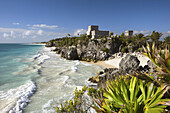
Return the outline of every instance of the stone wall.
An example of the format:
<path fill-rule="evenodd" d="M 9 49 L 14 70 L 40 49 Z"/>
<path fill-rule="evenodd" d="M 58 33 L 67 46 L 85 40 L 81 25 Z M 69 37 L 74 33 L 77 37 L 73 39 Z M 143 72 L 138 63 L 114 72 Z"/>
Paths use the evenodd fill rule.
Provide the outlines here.
<path fill-rule="evenodd" d="M 109 31 L 100 31 L 98 30 L 98 26 L 88 26 L 88 30 L 87 33 L 86 31 L 87 35 L 92 35 L 92 39 L 100 38 L 100 36 L 104 37 L 105 36 L 109 36 Z"/>

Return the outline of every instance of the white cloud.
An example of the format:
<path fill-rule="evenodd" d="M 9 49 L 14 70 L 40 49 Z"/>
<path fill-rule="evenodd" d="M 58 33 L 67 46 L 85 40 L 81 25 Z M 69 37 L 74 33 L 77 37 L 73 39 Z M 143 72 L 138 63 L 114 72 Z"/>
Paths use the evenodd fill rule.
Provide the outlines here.
<path fill-rule="evenodd" d="M 166 32 L 170 34 L 170 31 Z"/>
<path fill-rule="evenodd" d="M 11 24 L 15 25 L 19 25 L 21 23 L 15 22 Z"/>
<path fill-rule="evenodd" d="M 151 33 L 149 30 L 144 30 L 140 31 L 134 30 L 134 34 L 138 34 L 141 33 L 145 35 L 145 36 Z"/>
<path fill-rule="evenodd" d="M 14 36 L 14 31 L 9 31 L 11 32 L 5 33 L 7 32 L 3 33 L 3 36 L 4 38 L 9 37 L 7 38 L 12 37 Z"/>
<path fill-rule="evenodd" d="M 170 36 L 170 31 L 165 32 L 161 33 L 163 34 L 161 38 L 160 39 L 160 40 L 164 40 L 165 37 Z"/>
<path fill-rule="evenodd" d="M 87 30 L 83 29 L 77 29 L 76 31 L 75 29 L 74 35 L 81 34 L 85 34 Z"/>
<path fill-rule="evenodd" d="M 12 31 L 17 32 L 22 32 L 26 30 L 24 29 L 12 28 L 0 28 L 0 32 L 10 32 Z"/>
<path fill-rule="evenodd" d="M 33 39 L 37 38 L 37 36 L 33 35 L 35 36 L 32 36 Z"/>
<path fill-rule="evenodd" d="M 42 35 L 43 34 L 43 30 L 38 30 L 37 33 L 38 35 Z"/>
<path fill-rule="evenodd" d="M 10 36 L 11 35 L 7 33 L 3 33 L 3 37 L 5 38 Z"/>
<path fill-rule="evenodd" d="M 38 29 L 42 28 L 49 29 L 55 29 L 59 27 L 56 25 L 52 25 L 40 24 L 28 25 L 30 24 L 26 25 L 31 27 L 28 28 L 34 29 Z"/>
<path fill-rule="evenodd" d="M 14 36 L 14 31 L 11 31 L 10 34 L 11 37 Z"/>
<path fill-rule="evenodd" d="M 27 36 L 31 34 L 33 32 L 31 30 L 27 30 L 23 32 L 24 33 L 22 34 Z"/>
<path fill-rule="evenodd" d="M 135 33 L 133 34 L 137 34 L 141 33 L 145 35 L 146 36 L 147 35 L 151 35 L 152 32 L 148 30 L 138 31 L 137 30 L 133 32 Z M 170 31 L 166 31 L 168 32 L 162 32 L 163 35 L 160 37 L 160 40 L 164 40 L 165 37 L 170 36 Z M 158 30 L 158 32 L 159 32 L 159 31 Z"/>
<path fill-rule="evenodd" d="M 23 42 L 27 42 L 29 41 L 32 42 L 33 40 L 36 41 L 34 40 L 39 41 L 50 41 L 48 40 L 53 39 L 59 37 L 61 37 L 59 38 L 66 36 L 67 33 L 61 33 L 55 32 L 51 32 L 39 29 L 31 29 L 33 30 L 26 29 L 10 28 L 2 28 L 1 26 L 0 31 L 0 42 L 2 42 L 2 40 L 6 40 L 8 42 L 10 40 L 14 40 L 15 42 L 15 40 Z M 26 39 L 27 41 L 25 41 Z"/>

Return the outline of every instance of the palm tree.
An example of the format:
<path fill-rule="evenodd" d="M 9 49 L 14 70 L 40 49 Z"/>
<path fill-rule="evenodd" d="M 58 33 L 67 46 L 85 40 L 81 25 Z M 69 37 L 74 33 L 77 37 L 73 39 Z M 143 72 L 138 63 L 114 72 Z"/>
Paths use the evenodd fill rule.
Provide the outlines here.
<path fill-rule="evenodd" d="M 155 31 L 153 31 L 150 37 L 151 37 L 151 41 L 154 42 L 158 42 L 160 38 L 162 35 L 163 34 Z"/>
<path fill-rule="evenodd" d="M 68 33 L 66 36 L 66 44 L 67 42 L 66 46 L 68 47 L 68 36 L 72 36 Z"/>

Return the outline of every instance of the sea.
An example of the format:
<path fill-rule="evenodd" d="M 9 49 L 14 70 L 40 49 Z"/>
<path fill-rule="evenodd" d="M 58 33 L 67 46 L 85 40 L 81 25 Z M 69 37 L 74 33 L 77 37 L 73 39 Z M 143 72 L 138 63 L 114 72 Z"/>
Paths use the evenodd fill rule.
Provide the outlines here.
<path fill-rule="evenodd" d="M 94 76 L 99 71 L 103 69 L 98 66 L 81 62 L 77 60 L 71 61 L 73 60 L 67 60 L 62 58 L 54 52 L 51 51 L 51 48 L 48 48 L 43 45 L 23 44 L 0 44 L 0 113 L 56 113 L 56 107 L 65 101 L 73 97 L 73 92 L 76 87 L 81 89 L 84 85 L 89 86 L 88 78 Z"/>

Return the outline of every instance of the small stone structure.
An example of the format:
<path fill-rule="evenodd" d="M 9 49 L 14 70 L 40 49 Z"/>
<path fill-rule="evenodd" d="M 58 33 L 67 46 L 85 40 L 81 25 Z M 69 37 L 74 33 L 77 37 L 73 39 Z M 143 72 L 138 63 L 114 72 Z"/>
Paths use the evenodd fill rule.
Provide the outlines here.
<path fill-rule="evenodd" d="M 92 39 L 94 39 L 105 36 L 109 36 L 109 31 L 100 31 L 98 30 L 99 26 L 95 25 L 90 25 L 89 27 L 88 25 L 88 29 L 87 33 L 86 31 L 87 35 L 91 35 L 92 37 Z"/>
<path fill-rule="evenodd" d="M 133 30 L 128 30 L 126 31 L 125 32 L 125 36 L 133 36 Z"/>

